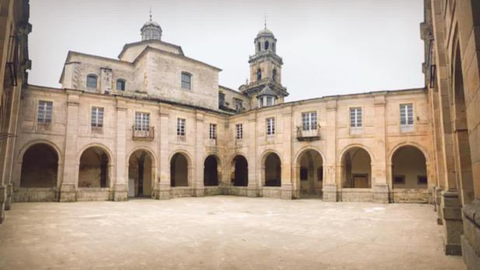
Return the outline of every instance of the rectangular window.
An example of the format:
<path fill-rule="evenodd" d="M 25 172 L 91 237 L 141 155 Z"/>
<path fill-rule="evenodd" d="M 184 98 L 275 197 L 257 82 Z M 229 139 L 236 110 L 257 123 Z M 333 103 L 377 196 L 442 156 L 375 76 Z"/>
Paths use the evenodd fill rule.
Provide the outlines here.
<path fill-rule="evenodd" d="M 236 111 L 239 112 L 243 110 L 243 101 L 239 99 L 234 99 L 235 104 L 236 108 Z"/>
<path fill-rule="evenodd" d="M 177 118 L 177 136 L 185 136 L 186 134 L 186 120 L 181 118 Z"/>
<path fill-rule="evenodd" d="M 358 128 L 362 127 L 362 108 L 360 107 L 356 107 L 354 108 L 350 108 L 350 127 Z"/>
<path fill-rule="evenodd" d="M 418 176 L 417 179 L 417 184 L 420 185 L 427 185 L 428 181 L 426 176 Z"/>
<path fill-rule="evenodd" d="M 135 130 L 138 131 L 148 131 L 150 127 L 149 125 L 149 121 L 150 115 L 149 113 L 137 112 L 136 111 L 135 118 Z"/>
<path fill-rule="evenodd" d="M 225 106 L 225 94 L 223 93 L 219 93 L 219 105 L 220 107 Z"/>
<path fill-rule="evenodd" d="M 308 169 L 304 167 L 301 167 L 300 170 L 300 180 L 303 181 L 308 181 Z"/>
<path fill-rule="evenodd" d="M 183 89 L 191 90 L 191 74 L 184 72 L 182 72 L 181 77 L 181 84 Z"/>
<path fill-rule="evenodd" d="M 396 175 L 398 176 L 394 176 L 394 184 L 399 185 L 404 185 L 405 183 L 405 176 L 403 175 Z"/>
<path fill-rule="evenodd" d="M 236 139 L 243 139 L 243 125 L 241 124 L 236 124 Z"/>
<path fill-rule="evenodd" d="M 217 125 L 215 124 L 210 124 L 209 133 L 209 138 L 212 139 L 216 139 L 217 137 L 216 131 Z"/>
<path fill-rule="evenodd" d="M 91 126 L 94 127 L 99 128 L 103 127 L 104 109 L 105 108 L 97 107 L 92 107 L 91 114 Z"/>
<path fill-rule="evenodd" d="M 49 124 L 52 122 L 52 118 L 53 102 L 47 101 L 39 101 L 38 113 L 37 118 L 37 122 L 41 124 Z"/>
<path fill-rule="evenodd" d="M 302 128 L 304 131 L 315 130 L 316 130 L 318 126 L 317 121 L 317 112 L 308 112 L 306 113 L 302 113 Z"/>
<path fill-rule="evenodd" d="M 116 87 L 118 91 L 125 91 L 126 87 L 126 81 L 124 80 L 118 79 L 117 81 L 117 85 Z"/>
<path fill-rule="evenodd" d="M 267 118 L 266 121 L 267 128 L 266 131 L 267 135 L 274 135 L 275 133 L 275 118 Z"/>
<path fill-rule="evenodd" d="M 400 104 L 400 119 L 401 131 L 404 132 L 412 132 L 413 130 L 414 119 L 413 118 L 413 104 Z"/>

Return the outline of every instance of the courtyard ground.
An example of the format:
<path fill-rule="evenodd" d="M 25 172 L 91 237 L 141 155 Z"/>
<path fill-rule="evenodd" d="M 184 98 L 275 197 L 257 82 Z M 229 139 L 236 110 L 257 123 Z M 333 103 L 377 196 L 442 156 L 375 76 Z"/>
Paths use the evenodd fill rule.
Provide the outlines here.
<path fill-rule="evenodd" d="M 442 249 L 442 227 L 436 224 L 436 214 L 431 205 L 351 203 L 328 203 L 317 200 L 301 200 L 287 201 L 275 199 L 216 196 L 200 198 L 183 198 L 164 201 L 143 199 L 126 202 L 29 203 L 15 203 L 0 230 L 0 270 L 16 269 L 183 269 L 297 269 L 301 270 L 374 269 L 416 270 L 441 269 L 448 270 L 465 269 L 461 257 L 445 256 Z"/>

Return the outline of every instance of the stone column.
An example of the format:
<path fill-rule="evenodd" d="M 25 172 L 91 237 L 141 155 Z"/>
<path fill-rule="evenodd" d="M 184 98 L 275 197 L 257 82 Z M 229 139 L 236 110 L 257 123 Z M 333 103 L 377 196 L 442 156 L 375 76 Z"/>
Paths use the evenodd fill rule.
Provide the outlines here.
<path fill-rule="evenodd" d="M 282 112 L 283 124 L 283 157 L 282 155 L 283 162 L 281 165 L 281 198 L 291 200 L 293 197 L 293 182 L 295 178 L 292 172 L 292 150 L 294 137 L 292 137 L 292 133 L 297 130 L 296 129 L 293 124 L 293 110 L 292 105 L 284 108 Z"/>
<path fill-rule="evenodd" d="M 128 174 L 126 160 L 126 150 L 127 122 L 127 105 L 125 99 L 117 96 L 116 105 L 116 134 L 115 143 L 116 147 L 115 151 L 116 167 L 116 172 L 114 184 L 114 195 L 113 197 L 114 201 L 123 201 L 128 200 Z"/>
<path fill-rule="evenodd" d="M 69 202 L 76 201 L 76 188 L 78 180 L 78 169 L 79 160 L 77 160 L 77 146 L 79 107 L 80 92 L 72 91 L 67 90 L 67 124 L 65 140 L 64 159 L 63 181 L 61 181 L 60 192 L 60 202 Z"/>
<path fill-rule="evenodd" d="M 194 155 L 192 162 L 196 164 L 196 169 L 193 176 L 194 184 L 193 183 L 194 192 L 194 196 L 199 197 L 204 197 L 204 188 L 203 175 L 204 165 L 203 161 L 205 152 L 204 142 L 205 130 L 204 126 L 210 123 L 204 123 L 205 114 L 201 112 L 197 111 L 195 119 L 196 119 L 195 124 L 195 141 L 196 139 Z"/>
<path fill-rule="evenodd" d="M 374 97 L 374 105 L 375 127 L 375 151 L 375 161 L 371 156 L 373 165 L 372 168 L 372 173 L 373 179 L 372 183 L 373 191 L 373 201 L 379 203 L 389 203 L 389 190 L 386 172 L 387 172 L 386 149 L 386 102 L 385 95 L 379 95 Z"/>
<path fill-rule="evenodd" d="M 261 179 L 257 179 L 259 174 L 257 172 L 257 158 L 258 154 L 256 144 L 257 146 L 257 116 L 255 111 L 248 116 L 247 125 L 247 134 L 244 134 L 247 140 L 248 144 L 247 156 L 248 168 L 248 178 L 247 197 L 258 197 L 260 194 L 261 183 Z"/>
<path fill-rule="evenodd" d="M 337 163 L 337 141 L 336 137 L 337 125 L 336 121 L 337 115 L 337 100 L 332 98 L 332 99 L 327 100 L 327 111 L 326 120 L 327 122 L 325 127 L 320 127 L 321 131 L 321 134 L 325 134 L 326 138 L 320 138 L 326 140 L 326 150 L 324 164 L 325 176 L 323 188 L 323 200 L 330 202 L 335 202 L 339 200 L 339 190 L 341 190 L 341 181 L 340 177 L 341 173 L 338 170 L 342 167 L 336 167 L 341 165 Z"/>
<path fill-rule="evenodd" d="M 169 146 L 169 130 L 170 126 L 169 117 L 169 105 L 161 104 L 159 110 L 159 123 L 160 121 L 158 133 L 159 147 L 158 154 L 159 152 L 159 175 L 160 179 L 158 192 L 157 199 L 170 199 L 171 195 L 170 168 L 169 157 L 170 157 Z"/>

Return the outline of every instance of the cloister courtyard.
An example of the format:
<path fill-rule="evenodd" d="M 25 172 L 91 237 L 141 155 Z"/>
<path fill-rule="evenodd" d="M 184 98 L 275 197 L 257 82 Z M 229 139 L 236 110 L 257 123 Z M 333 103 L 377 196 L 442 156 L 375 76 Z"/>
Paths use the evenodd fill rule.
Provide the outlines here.
<path fill-rule="evenodd" d="M 442 244 L 442 226 L 436 225 L 436 215 L 432 205 L 420 204 L 331 203 L 313 199 L 288 201 L 275 199 L 216 196 L 199 198 L 179 198 L 165 201 L 142 199 L 119 202 L 33 203 L 15 203 L 12 211 L 7 212 L 7 219 L 0 229 L 0 269 L 245 269 L 376 269 L 461 270 L 465 269 L 461 256 L 445 256 Z"/>

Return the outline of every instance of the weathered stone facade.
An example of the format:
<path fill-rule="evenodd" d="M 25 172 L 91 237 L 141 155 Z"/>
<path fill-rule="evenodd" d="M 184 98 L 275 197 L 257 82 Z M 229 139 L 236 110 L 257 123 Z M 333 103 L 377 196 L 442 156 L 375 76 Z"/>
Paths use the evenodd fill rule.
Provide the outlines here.
<path fill-rule="evenodd" d="M 21 89 L 15 86 L 10 101 L 8 124 L 2 124 L 2 130 L 17 135 L 1 141 L 0 221 L 4 210 L 9 208 L 12 201 L 43 201 L 126 200 L 133 197 L 160 199 L 189 196 L 230 195 L 290 199 L 321 198 L 325 201 L 354 201 L 388 203 L 432 203 L 438 213 L 438 223 L 445 228 L 445 254 L 463 254 L 468 269 L 480 269 L 480 162 L 477 100 L 480 87 L 478 51 L 480 6 L 475 0 L 425 0 L 425 21 L 421 26 L 422 37 L 425 41 L 425 88 L 322 97 L 292 102 L 283 101 L 288 93 L 281 80 L 283 60 L 276 54 L 277 40 L 271 31 L 263 28 L 254 40 L 254 54 L 249 58 L 250 81 L 239 87 L 239 91 L 218 85 L 220 69 L 185 56 L 181 47 L 162 41 L 162 29 L 154 21 L 147 22 L 142 29 L 142 41 L 125 45 L 117 60 L 75 52 L 69 52 L 61 77 L 62 89 L 29 85 Z M 13 6 L 14 1 L 2 0 L 1 13 L 6 2 Z M 28 29 L 16 27 L 25 37 Z"/>

